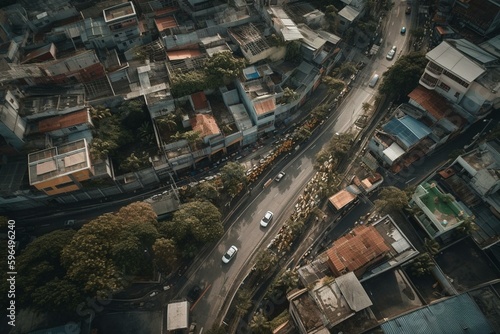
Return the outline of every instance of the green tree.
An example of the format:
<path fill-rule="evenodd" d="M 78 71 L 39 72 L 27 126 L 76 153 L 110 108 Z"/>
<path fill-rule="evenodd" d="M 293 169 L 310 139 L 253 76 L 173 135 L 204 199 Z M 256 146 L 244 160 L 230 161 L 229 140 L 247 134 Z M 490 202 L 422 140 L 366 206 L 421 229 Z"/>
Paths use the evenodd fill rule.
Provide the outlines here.
<path fill-rule="evenodd" d="M 221 180 L 224 188 L 231 197 L 235 196 L 244 188 L 246 184 L 246 180 L 245 169 L 243 165 L 239 163 L 235 162 L 230 162 L 221 168 Z"/>
<path fill-rule="evenodd" d="M 252 329 L 252 333 L 259 333 L 263 334 L 272 333 L 270 325 L 270 323 L 263 313 L 259 312 L 254 313 L 254 314 L 250 323 L 250 328 Z"/>
<path fill-rule="evenodd" d="M 414 275 L 418 277 L 423 276 L 429 273 L 431 273 L 435 265 L 429 253 L 423 253 L 412 261 L 410 265 L 410 272 Z"/>
<path fill-rule="evenodd" d="M 261 251 L 257 258 L 255 265 L 256 270 L 260 273 L 264 273 L 268 271 L 277 264 L 278 260 L 276 254 L 268 249 L 264 249 L 266 250 Z"/>
<path fill-rule="evenodd" d="M 239 290 L 238 291 L 236 295 L 235 301 L 235 305 L 238 315 L 240 316 L 248 312 L 252 306 L 252 298 L 251 300 L 252 295 L 250 290 L 244 288 Z"/>
<path fill-rule="evenodd" d="M 206 61 L 204 69 L 208 80 L 207 82 L 209 87 L 214 88 L 229 84 L 232 80 L 238 77 L 242 72 L 246 65 L 246 60 L 243 58 L 238 58 L 234 57 L 232 53 L 228 51 L 217 53 L 211 57 Z"/>
<path fill-rule="evenodd" d="M 178 252 L 177 247 L 174 241 L 170 239 L 162 238 L 158 238 L 155 242 L 152 247 L 154 255 L 154 261 L 159 271 L 166 275 L 170 274 L 174 270 L 178 264 Z"/>
<path fill-rule="evenodd" d="M 172 219 L 172 223 L 175 225 L 187 225 L 184 229 L 185 234 L 180 238 L 176 235 L 171 235 L 175 239 L 186 243 L 189 242 L 194 242 L 200 245 L 217 240 L 223 235 L 223 228 L 221 220 L 221 214 L 217 208 L 211 203 L 207 201 L 192 201 L 194 202 L 185 203 L 180 206 L 179 210 L 175 212 Z"/>
<path fill-rule="evenodd" d="M 329 76 L 325 76 L 322 78 L 322 82 L 326 84 L 329 89 L 329 92 L 335 96 L 339 94 L 346 86 L 344 81 L 343 81 Z"/>
<path fill-rule="evenodd" d="M 51 295 L 55 292 L 46 289 L 45 285 L 52 286 L 52 282 L 63 281 L 69 284 L 73 284 L 66 281 L 66 271 L 61 261 L 61 253 L 65 246 L 69 244 L 75 234 L 75 230 L 58 230 L 39 237 L 29 244 L 17 258 L 17 271 L 23 272 L 23 275 L 19 275 L 16 285 L 18 300 L 21 305 L 31 306 L 39 310 L 44 310 L 46 306 L 42 301 L 50 301 L 49 304 L 54 306 L 54 310 L 61 311 L 68 307 L 73 307 L 73 301 L 66 299 L 64 303 L 61 295 L 60 306 L 53 298 L 59 298 Z M 75 295 L 80 296 L 81 290 L 74 287 Z M 75 301 L 81 301 L 77 297 Z"/>
<path fill-rule="evenodd" d="M 283 99 L 284 103 L 290 103 L 293 101 L 298 99 L 299 98 L 299 94 L 295 91 L 292 89 L 288 87 L 285 87 L 283 90 Z"/>
<path fill-rule="evenodd" d="M 29 305 L 40 311 L 45 311 L 49 310 L 52 312 L 57 312 L 60 314 L 72 315 L 78 304 L 82 302 L 84 299 L 80 289 L 76 284 L 66 279 L 61 279 L 57 277 L 56 278 L 45 283 L 36 288 L 29 297 L 30 301 Z"/>
<path fill-rule="evenodd" d="M 363 102 L 362 107 L 363 112 L 366 113 L 370 110 L 372 106 L 370 106 L 372 105 L 366 102 Z"/>
<path fill-rule="evenodd" d="M 391 211 L 395 211 L 400 210 L 407 207 L 409 202 L 407 194 L 402 190 L 393 186 L 389 186 L 382 189 L 379 194 L 379 198 L 373 202 L 378 211 L 383 213 L 387 213 Z"/>
<path fill-rule="evenodd" d="M 425 35 L 424 28 L 420 27 L 418 27 L 418 28 L 410 30 L 410 34 L 414 37 L 417 38 L 421 38 L 425 37 Z"/>
<path fill-rule="evenodd" d="M 210 202 L 215 205 L 216 205 L 217 202 L 220 196 L 219 192 L 213 182 L 205 182 L 198 185 L 197 184 L 196 190 L 195 197 L 200 200 L 206 200 Z"/>
<path fill-rule="evenodd" d="M 149 156 L 146 152 L 142 152 L 141 154 L 136 155 L 136 153 L 132 152 L 120 165 L 120 169 L 125 172 L 129 172 L 138 171 L 150 165 Z"/>
<path fill-rule="evenodd" d="M 144 122 L 150 123 L 150 117 L 148 112 L 146 111 L 145 104 L 143 101 L 136 99 L 134 100 L 128 100 L 123 103 L 118 109 L 122 125 L 128 129 L 134 131 L 138 129 Z"/>
<path fill-rule="evenodd" d="M 302 60 L 301 43 L 297 41 L 292 41 L 288 43 L 287 44 L 286 49 L 285 60 L 289 61 L 296 64 L 299 64 Z"/>
<path fill-rule="evenodd" d="M 401 57 L 385 72 L 383 74 L 384 79 L 378 90 L 383 94 L 387 95 L 389 99 L 394 99 L 399 100 L 406 96 L 417 86 L 421 76 L 428 62 L 424 54 L 414 52 Z"/>
<path fill-rule="evenodd" d="M 470 235 L 474 232 L 478 230 L 478 227 L 475 222 L 475 216 L 469 216 L 465 217 L 462 223 L 456 228 L 457 232 L 463 235 Z"/>
<path fill-rule="evenodd" d="M 340 67 L 339 72 L 342 77 L 349 77 L 353 74 L 355 74 L 357 70 L 355 64 L 351 62 L 344 62 Z"/>
<path fill-rule="evenodd" d="M 100 105 L 95 107 L 91 106 L 89 111 L 91 118 L 93 122 L 98 122 L 106 118 L 111 117 L 111 113 L 110 109 Z"/>
<path fill-rule="evenodd" d="M 297 272 L 293 270 L 288 269 L 282 273 L 278 279 L 276 283 L 279 286 L 284 288 L 286 292 L 288 292 L 298 287 L 299 279 L 298 281 L 298 276 Z"/>
<path fill-rule="evenodd" d="M 312 134 L 310 130 L 305 127 L 302 126 L 297 129 L 294 134 L 294 140 L 300 142 L 309 139 Z"/>
<path fill-rule="evenodd" d="M 176 115 L 172 113 L 170 113 L 166 115 L 155 119 L 156 123 L 161 131 L 172 131 L 176 130 L 177 126 L 178 119 Z"/>
<path fill-rule="evenodd" d="M 171 92 L 173 96 L 177 98 L 195 93 L 207 89 L 209 86 L 208 78 L 205 72 L 201 70 L 195 70 L 185 73 L 176 73 L 171 76 Z"/>
<path fill-rule="evenodd" d="M 227 332 L 224 327 L 214 324 L 207 332 L 207 334 L 227 334 Z"/>
<path fill-rule="evenodd" d="M 424 241 L 424 246 L 427 251 L 432 255 L 434 255 L 438 253 L 440 249 L 440 244 L 434 239 L 425 238 Z"/>

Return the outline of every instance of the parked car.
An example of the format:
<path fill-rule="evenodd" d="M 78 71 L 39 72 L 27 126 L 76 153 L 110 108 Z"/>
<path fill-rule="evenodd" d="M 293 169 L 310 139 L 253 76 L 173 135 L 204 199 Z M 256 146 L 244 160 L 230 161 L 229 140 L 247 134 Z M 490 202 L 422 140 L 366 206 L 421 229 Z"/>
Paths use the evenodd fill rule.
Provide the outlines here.
<path fill-rule="evenodd" d="M 403 36 L 406 32 L 406 27 L 402 27 L 400 32 Z"/>
<path fill-rule="evenodd" d="M 369 83 L 369 87 L 371 88 L 375 87 L 375 86 L 377 83 L 379 79 L 379 75 L 378 74 L 374 74 L 372 78 L 370 79 Z"/>
<path fill-rule="evenodd" d="M 200 298 L 201 292 L 202 291 L 200 287 L 198 285 L 194 285 L 189 291 L 186 298 L 190 303 L 194 303 L 195 302 Z"/>
<path fill-rule="evenodd" d="M 155 292 L 151 292 L 149 296 L 152 297 L 156 296 L 158 293 L 157 291 L 153 291 Z"/>
<path fill-rule="evenodd" d="M 271 222 L 273 217 L 273 213 L 271 211 L 267 211 L 266 213 L 260 222 L 260 225 L 263 227 L 267 227 L 270 222 Z"/>
<path fill-rule="evenodd" d="M 275 181 L 278 182 L 280 182 L 282 178 L 286 175 L 286 173 L 282 171 L 281 170 L 275 178 Z"/>
<path fill-rule="evenodd" d="M 395 46 L 393 46 L 391 50 L 388 53 L 386 57 L 386 59 L 391 60 L 393 59 L 396 53 L 397 47 Z"/>
<path fill-rule="evenodd" d="M 405 12 L 405 14 L 409 15 L 411 12 L 411 6 L 407 6 Z"/>
<path fill-rule="evenodd" d="M 232 245 L 223 256 L 222 258 L 222 262 L 227 264 L 228 263 L 229 263 L 236 254 L 238 250 L 238 249 L 236 246 Z"/>
<path fill-rule="evenodd" d="M 75 224 L 75 220 L 67 220 L 64 222 L 64 226 L 67 227 L 71 227 Z"/>

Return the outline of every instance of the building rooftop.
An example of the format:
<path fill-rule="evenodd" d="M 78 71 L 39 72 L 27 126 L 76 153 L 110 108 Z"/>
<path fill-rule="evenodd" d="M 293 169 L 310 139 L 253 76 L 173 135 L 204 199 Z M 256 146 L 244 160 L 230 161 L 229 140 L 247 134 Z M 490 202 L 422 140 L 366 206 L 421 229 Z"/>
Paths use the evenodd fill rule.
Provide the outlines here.
<path fill-rule="evenodd" d="M 329 202 L 334 206 L 336 210 L 340 210 L 352 202 L 357 198 L 357 195 L 350 192 L 345 189 L 343 189 L 335 194 L 329 198 Z"/>
<path fill-rule="evenodd" d="M 356 271 L 380 256 L 390 251 L 389 247 L 386 243 L 384 239 L 373 226 L 362 225 L 354 228 L 351 232 L 333 242 L 332 247 L 325 252 L 329 258 L 330 264 L 339 272 L 343 272 L 347 271 L 352 272 Z"/>
<path fill-rule="evenodd" d="M 263 115 L 271 112 L 275 110 L 276 108 L 276 102 L 274 97 L 264 99 L 254 100 L 253 104 L 257 115 Z"/>
<path fill-rule="evenodd" d="M 200 137 L 203 138 L 214 135 L 220 134 L 221 132 L 213 115 L 209 114 L 197 114 L 189 120 L 194 131 L 200 133 Z"/>
<path fill-rule="evenodd" d="M 164 17 L 159 17 L 154 19 L 155 23 L 157 29 L 160 33 L 168 29 L 170 29 L 178 27 L 177 19 L 173 16 L 166 16 Z"/>
<path fill-rule="evenodd" d="M 483 68 L 470 59 L 463 53 L 456 48 L 457 43 L 449 42 L 455 40 L 447 40 L 442 42 L 436 47 L 426 54 L 427 59 L 437 64 L 462 79 L 469 83 L 472 82 L 485 72 Z"/>
<path fill-rule="evenodd" d="M 210 105 L 206 96 L 204 92 L 202 91 L 190 95 L 191 99 L 195 111 L 201 110 L 205 110 L 210 108 Z"/>
<path fill-rule="evenodd" d="M 172 50 L 167 52 L 167 56 L 169 61 L 183 60 L 186 59 L 200 57 L 202 54 L 200 50 L 198 49 L 184 49 L 182 50 Z"/>
<path fill-rule="evenodd" d="M 252 23 L 247 24 L 234 27 L 228 28 L 228 32 L 236 41 L 241 48 L 246 52 L 248 52 L 255 56 L 266 50 L 270 48 L 270 46 L 267 42 L 262 32 Z"/>
<path fill-rule="evenodd" d="M 63 115 L 47 118 L 42 120 L 38 122 L 38 131 L 42 133 L 46 133 L 82 124 L 87 123 L 91 124 L 89 113 L 87 108 L 74 112 Z"/>
<path fill-rule="evenodd" d="M 408 148 L 409 148 L 416 144 L 421 140 L 432 132 L 431 129 L 419 121 L 408 115 L 406 115 L 400 118 L 393 118 L 387 123 L 383 127 L 384 131 L 391 134 L 395 136 Z"/>
<path fill-rule="evenodd" d="M 124 3 L 120 4 L 114 6 L 103 10 L 103 15 L 106 23 L 108 23 L 112 22 L 116 20 L 121 20 L 127 18 L 132 17 L 136 15 L 135 9 L 133 3 L 129 1 L 129 2 Z"/>
<path fill-rule="evenodd" d="M 30 182 L 30 185 L 65 175 L 73 173 L 79 170 L 89 169 L 91 166 L 87 145 L 87 141 L 84 139 L 83 139 L 29 154 L 28 157 L 28 166 Z"/>
<path fill-rule="evenodd" d="M 246 110 L 245 106 L 241 103 L 237 104 L 235 104 L 228 107 L 233 117 L 237 127 L 239 131 L 243 131 L 252 128 L 253 124 Z"/>
<path fill-rule="evenodd" d="M 446 334 L 467 333 L 474 334 L 495 333 L 488 320 L 476 303 L 472 297 L 467 294 L 460 295 L 451 297 L 395 318 L 384 323 L 380 327 L 385 334 L 415 333 L 420 332 L 439 334 Z"/>
<path fill-rule="evenodd" d="M 493 147 L 487 144 L 483 144 L 475 150 L 465 154 L 459 156 L 464 160 L 472 167 L 477 171 L 485 169 L 500 169 L 500 161 L 498 161 L 494 153 L 491 148 Z M 497 151 L 497 157 L 500 151 Z"/>
<path fill-rule="evenodd" d="M 173 331 L 179 329 L 185 329 L 189 327 L 189 302 L 185 301 L 170 303 L 167 306 L 167 331 Z"/>
<path fill-rule="evenodd" d="M 29 119 L 34 118 L 57 114 L 65 110 L 70 110 L 76 108 L 82 108 L 84 105 L 85 95 L 82 93 L 80 94 L 76 93 L 69 93 L 60 95 L 44 96 L 30 96 L 23 99 L 22 108 L 19 113 Z"/>
<path fill-rule="evenodd" d="M 419 85 L 407 95 L 408 97 L 413 100 L 419 105 L 431 114 L 436 120 L 440 120 L 453 111 L 449 102 L 446 98 L 434 91 L 426 89 L 425 87 Z"/>

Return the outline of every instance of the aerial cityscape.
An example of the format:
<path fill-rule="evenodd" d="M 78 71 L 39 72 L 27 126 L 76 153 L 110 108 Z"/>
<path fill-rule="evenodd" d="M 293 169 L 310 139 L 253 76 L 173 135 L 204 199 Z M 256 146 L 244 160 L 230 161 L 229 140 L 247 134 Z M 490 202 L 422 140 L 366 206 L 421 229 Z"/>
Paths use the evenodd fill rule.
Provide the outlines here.
<path fill-rule="evenodd" d="M 0 329 L 5 334 L 223 334 L 227 333 L 304 334 L 500 333 L 500 0 L 4 0 L 0 4 L 0 231 L 5 270 L 1 285 L 5 312 Z"/>

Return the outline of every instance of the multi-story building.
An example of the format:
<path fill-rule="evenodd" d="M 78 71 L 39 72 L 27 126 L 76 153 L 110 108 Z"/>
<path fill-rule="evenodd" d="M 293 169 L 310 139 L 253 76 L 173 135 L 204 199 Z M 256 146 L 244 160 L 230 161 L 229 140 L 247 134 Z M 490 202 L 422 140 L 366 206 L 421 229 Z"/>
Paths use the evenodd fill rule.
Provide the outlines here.
<path fill-rule="evenodd" d="M 141 33 L 141 29 L 135 8 L 132 2 L 129 2 L 120 4 L 103 10 L 104 21 L 107 25 L 114 40 L 114 43 L 121 52 L 133 47 L 142 44 Z"/>
<path fill-rule="evenodd" d="M 492 109 L 500 107 L 500 69 L 499 58 L 463 38 L 455 40 L 446 40 L 427 53 L 426 57 L 429 61 L 419 82 L 426 89 L 435 91 L 453 103 L 457 112 L 471 123 L 486 116 Z"/>
<path fill-rule="evenodd" d="M 30 185 L 43 192 L 48 195 L 54 195 L 77 190 L 82 188 L 81 182 L 90 179 L 93 174 L 88 145 L 86 139 L 82 139 L 77 141 L 68 143 L 55 147 L 32 153 L 28 155 L 28 163 L 29 179 Z"/>
<path fill-rule="evenodd" d="M 500 2 L 497 0 L 456 0 L 453 4 L 452 11 L 453 21 L 457 22 L 460 26 L 465 26 L 482 36 L 485 36 L 497 30 L 500 26 Z"/>
<path fill-rule="evenodd" d="M 20 150 L 24 144 L 24 135 L 26 128 L 26 121 L 19 115 L 20 107 L 20 101 L 17 99 L 20 94 L 18 90 L 16 95 L 11 89 L 0 90 L 0 134 L 8 145 L 12 147 L 16 150 Z"/>
<path fill-rule="evenodd" d="M 414 215 L 415 218 L 432 240 L 438 238 L 442 240 L 448 240 L 451 236 L 451 232 L 461 224 L 469 216 L 466 209 L 450 194 L 444 192 L 436 182 L 424 182 L 417 187 L 410 202 L 410 207 L 415 208 L 416 213 Z"/>

